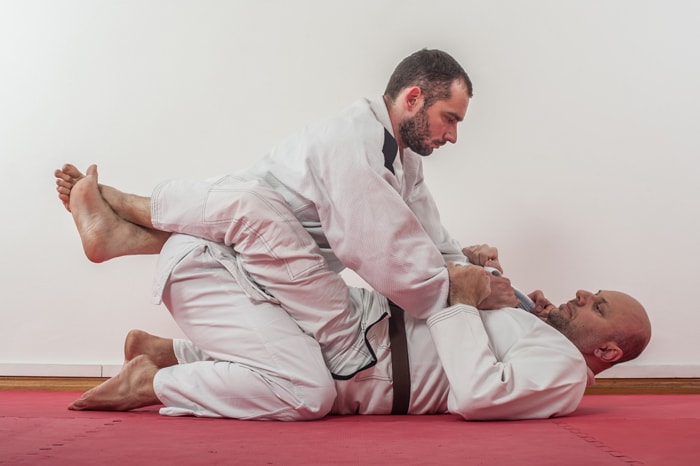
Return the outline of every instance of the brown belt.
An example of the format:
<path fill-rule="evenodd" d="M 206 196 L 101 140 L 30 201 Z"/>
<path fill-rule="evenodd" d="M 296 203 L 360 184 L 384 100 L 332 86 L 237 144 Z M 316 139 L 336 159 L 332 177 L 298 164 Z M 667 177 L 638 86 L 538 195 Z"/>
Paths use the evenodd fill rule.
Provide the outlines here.
<path fill-rule="evenodd" d="M 411 385 L 410 384 L 410 373 L 404 317 L 404 311 L 392 302 L 389 301 L 391 316 L 389 320 L 389 331 L 391 350 L 393 389 L 393 397 L 392 414 L 407 414 L 409 409 Z"/>

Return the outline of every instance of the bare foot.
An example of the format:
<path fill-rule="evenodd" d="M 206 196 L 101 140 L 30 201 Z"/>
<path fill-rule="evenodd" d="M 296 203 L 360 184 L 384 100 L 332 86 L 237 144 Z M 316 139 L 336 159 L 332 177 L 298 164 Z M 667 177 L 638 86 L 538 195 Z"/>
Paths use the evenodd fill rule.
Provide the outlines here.
<path fill-rule="evenodd" d="M 178 364 L 173 348 L 173 340 L 153 335 L 141 330 L 131 330 L 126 337 L 124 349 L 125 361 L 128 362 L 140 355 L 145 355 L 159 368 L 169 367 Z"/>
<path fill-rule="evenodd" d="M 160 404 L 153 388 L 153 379 L 158 370 L 157 366 L 145 356 L 141 355 L 133 359 L 115 376 L 96 387 L 86 392 L 67 408 L 73 410 L 125 411 L 143 407 Z"/>
<path fill-rule="evenodd" d="M 96 165 L 91 165 L 87 170 L 86 175 L 76 181 L 71 188 L 68 196 L 69 207 L 80 236 L 84 251 L 89 260 L 99 263 L 117 257 L 126 255 L 151 254 L 159 252 L 165 240 L 170 234 L 141 227 L 127 221 L 118 216 L 101 195 L 98 183 L 98 175 Z M 64 180 L 66 185 L 71 183 Z"/>
<path fill-rule="evenodd" d="M 70 212 L 70 193 L 74 185 L 81 179 L 86 176 L 71 164 L 66 164 L 60 169 L 55 170 L 54 174 L 56 181 L 58 196 L 66 209 Z"/>

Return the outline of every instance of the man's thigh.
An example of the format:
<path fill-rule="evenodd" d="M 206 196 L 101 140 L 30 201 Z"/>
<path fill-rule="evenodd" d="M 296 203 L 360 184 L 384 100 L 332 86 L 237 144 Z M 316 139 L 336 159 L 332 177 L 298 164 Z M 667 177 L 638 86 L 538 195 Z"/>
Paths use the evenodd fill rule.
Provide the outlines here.
<path fill-rule="evenodd" d="M 292 318 L 275 300 L 264 293 L 250 280 L 236 262 L 235 255 L 228 247 L 199 239 L 180 235 L 173 235 L 164 248 L 166 254 L 169 247 L 177 248 L 190 247 L 191 251 L 173 267 L 163 294 L 163 301 L 188 339 L 213 359 L 238 363 L 263 372 L 294 379 L 307 377 L 318 378 L 319 372 L 327 373 L 318 343 L 303 332 Z"/>

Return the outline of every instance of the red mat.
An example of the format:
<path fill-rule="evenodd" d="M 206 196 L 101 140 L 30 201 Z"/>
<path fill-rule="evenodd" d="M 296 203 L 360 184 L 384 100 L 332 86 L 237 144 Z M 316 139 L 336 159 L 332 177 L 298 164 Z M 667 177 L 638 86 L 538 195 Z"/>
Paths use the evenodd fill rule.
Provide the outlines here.
<path fill-rule="evenodd" d="M 124 413 L 69 411 L 64 407 L 80 393 L 36 391 L 0 391 L 0 465 L 132 465 L 171 463 L 179 465 L 314 465 L 380 465 L 470 464 L 499 465 L 700 465 L 700 395 L 587 395 L 575 415 L 564 418 L 536 421 L 468 423 L 449 415 L 427 416 L 363 416 L 331 417 L 318 421 L 294 423 L 163 417 L 154 410 Z"/>

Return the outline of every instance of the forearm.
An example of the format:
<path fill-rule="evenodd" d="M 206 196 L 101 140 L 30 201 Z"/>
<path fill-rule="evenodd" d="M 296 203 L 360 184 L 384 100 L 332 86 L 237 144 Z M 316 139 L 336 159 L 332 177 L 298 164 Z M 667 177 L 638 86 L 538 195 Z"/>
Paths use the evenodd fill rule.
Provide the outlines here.
<path fill-rule="evenodd" d="M 449 279 L 443 256 L 405 201 L 386 180 L 371 170 L 356 170 L 353 176 L 333 176 L 336 172 L 329 170 L 316 177 L 325 181 L 310 198 L 316 200 L 320 220 L 329 243 L 338 258 L 361 277 L 375 290 L 415 317 L 424 318 L 446 305 L 449 291 Z M 372 211 L 368 206 L 381 206 L 378 210 Z M 380 217 L 382 227 L 377 229 L 377 222 Z M 350 166 L 344 173 L 351 172 Z M 340 199 L 334 203 L 330 199 Z"/>

